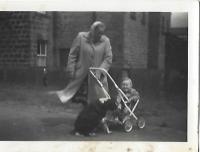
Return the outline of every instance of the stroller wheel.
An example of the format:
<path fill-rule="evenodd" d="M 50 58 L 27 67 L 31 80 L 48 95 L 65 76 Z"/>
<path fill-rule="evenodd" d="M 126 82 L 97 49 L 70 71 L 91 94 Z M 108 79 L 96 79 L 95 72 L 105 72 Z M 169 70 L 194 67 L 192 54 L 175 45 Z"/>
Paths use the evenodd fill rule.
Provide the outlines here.
<path fill-rule="evenodd" d="M 137 125 L 138 127 L 139 128 L 141 129 L 145 127 L 145 121 L 143 117 L 139 117 L 137 121 Z"/>
<path fill-rule="evenodd" d="M 126 119 L 123 124 L 123 126 L 126 133 L 127 131 L 127 133 L 132 131 L 133 127 L 133 125 L 131 119 Z"/>

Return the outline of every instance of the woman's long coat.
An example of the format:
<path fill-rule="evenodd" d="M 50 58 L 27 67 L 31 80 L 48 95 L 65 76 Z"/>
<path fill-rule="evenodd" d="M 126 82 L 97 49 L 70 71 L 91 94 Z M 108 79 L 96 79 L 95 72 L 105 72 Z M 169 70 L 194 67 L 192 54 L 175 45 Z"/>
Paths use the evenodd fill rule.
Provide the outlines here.
<path fill-rule="evenodd" d="M 62 102 L 64 103 L 70 100 L 76 93 L 80 87 L 82 83 L 88 74 L 88 102 L 91 102 L 101 97 L 105 97 L 105 96 L 100 87 L 97 83 L 95 79 L 89 73 L 89 67 L 98 67 L 103 68 L 108 71 L 112 63 L 112 52 L 110 43 L 109 38 L 104 35 L 102 35 L 100 41 L 94 44 L 90 41 L 90 39 L 89 32 L 80 32 L 75 39 L 70 50 L 68 61 L 67 71 L 73 72 L 75 73 L 74 78 L 73 80 L 69 82 L 69 83 L 65 89 L 57 92 L 57 94 L 61 101 Z M 102 82 L 106 89 L 108 90 L 107 76 L 106 78 L 106 75 L 102 81 Z"/>

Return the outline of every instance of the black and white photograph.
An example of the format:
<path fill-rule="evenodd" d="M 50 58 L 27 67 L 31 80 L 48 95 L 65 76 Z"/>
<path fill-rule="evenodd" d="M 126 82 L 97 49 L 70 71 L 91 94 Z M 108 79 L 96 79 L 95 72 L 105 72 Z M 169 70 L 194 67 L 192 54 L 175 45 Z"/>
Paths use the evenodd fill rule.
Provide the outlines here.
<path fill-rule="evenodd" d="M 190 56 L 191 38 L 189 34 L 190 23 L 189 16 L 189 11 L 148 11 L 141 10 L 100 11 L 95 9 L 86 11 L 43 10 L 39 11 L 32 10 L 28 11 L 17 10 L 13 11 L 0 11 L 0 141 L 40 141 L 60 141 L 77 143 L 81 141 L 90 143 L 91 141 L 100 142 L 147 142 L 186 143 L 191 140 L 189 132 L 192 118 L 190 114 L 191 94 L 190 80 L 194 78 L 190 76 L 189 69 L 191 60 Z M 191 144 L 187 150 L 193 151 Z M 125 151 L 135 151 L 130 148 Z M 151 145 L 149 151 L 153 151 Z"/>
<path fill-rule="evenodd" d="M 2 83 L 0 97 L 1 101 L 0 134 L 0 140 L 84 140 L 165 141 L 187 141 L 187 109 L 188 39 L 188 14 L 184 12 L 49 12 L 25 12 L 16 11 L 12 12 L 0 12 L 1 28 L 0 58 Z"/>

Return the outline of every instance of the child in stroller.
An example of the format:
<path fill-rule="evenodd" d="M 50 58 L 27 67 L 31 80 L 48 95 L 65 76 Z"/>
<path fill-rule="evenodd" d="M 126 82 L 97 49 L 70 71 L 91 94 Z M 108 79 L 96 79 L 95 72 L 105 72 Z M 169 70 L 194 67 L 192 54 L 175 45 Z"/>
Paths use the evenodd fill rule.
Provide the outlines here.
<path fill-rule="evenodd" d="M 90 72 L 97 81 L 98 83 L 101 87 L 105 95 L 107 100 L 111 99 L 110 95 L 108 93 L 105 89 L 103 85 L 99 79 L 95 76 L 94 71 L 99 70 L 105 73 L 114 85 L 118 92 L 117 100 L 115 100 L 115 104 L 117 104 L 118 108 L 118 110 L 114 111 L 112 115 L 115 117 L 109 117 L 109 116 L 108 111 L 107 113 L 108 115 L 104 116 L 104 118 L 102 118 L 101 123 L 103 123 L 104 128 L 108 134 L 112 132 L 109 129 L 107 122 L 113 122 L 113 120 L 117 120 L 118 118 L 118 121 L 114 121 L 114 123 L 119 122 L 121 122 L 119 124 L 123 125 L 125 132 L 129 132 L 132 131 L 133 127 L 133 119 L 132 119 L 133 117 L 136 121 L 138 128 L 142 129 L 145 125 L 145 121 L 144 118 L 140 117 L 137 117 L 134 113 L 135 110 L 139 102 L 139 94 L 133 87 L 131 79 L 127 77 L 124 77 L 121 84 L 121 88 L 119 88 L 113 79 L 110 75 L 105 69 L 92 67 L 90 68 Z M 109 119 L 111 118 L 116 118 L 114 119 Z M 123 88 L 123 92 L 122 90 Z"/>
<path fill-rule="evenodd" d="M 120 92 L 119 92 L 116 99 L 117 109 L 111 113 L 110 117 L 109 114 L 102 120 L 104 125 L 104 127 L 107 133 L 112 133 L 109 128 L 109 125 L 108 127 L 109 122 L 114 122 L 123 125 L 126 120 L 130 119 L 130 113 L 126 107 L 125 106 L 124 102 L 122 102 L 122 97 Z M 133 108 L 136 103 L 138 99 L 139 101 L 139 94 L 133 87 L 132 80 L 130 78 L 126 77 L 124 79 L 123 77 L 121 84 L 121 88 L 124 93 L 129 100 L 127 102 L 126 100 L 126 104 L 130 109 L 134 109 Z M 133 128 L 129 126 L 132 124 L 126 124 L 123 126 L 127 128 L 124 128 L 126 132 L 130 132 L 132 129 Z M 126 122 L 130 123 L 132 122 L 128 121 Z"/>

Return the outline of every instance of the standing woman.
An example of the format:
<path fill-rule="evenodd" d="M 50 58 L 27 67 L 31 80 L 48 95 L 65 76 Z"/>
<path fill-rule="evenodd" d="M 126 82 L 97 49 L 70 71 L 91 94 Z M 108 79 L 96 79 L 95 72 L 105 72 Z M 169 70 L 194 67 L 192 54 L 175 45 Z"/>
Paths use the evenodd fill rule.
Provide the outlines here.
<path fill-rule="evenodd" d="M 101 88 L 94 78 L 89 74 L 89 69 L 90 67 L 94 67 L 103 68 L 108 71 L 112 63 L 112 52 L 109 38 L 108 37 L 104 35 L 105 27 L 104 23 L 100 22 L 101 21 L 96 21 L 91 25 L 90 30 L 89 32 L 79 32 L 76 38 L 75 38 L 71 47 L 68 59 L 67 71 L 69 74 L 71 79 L 68 84 L 66 88 L 60 91 L 57 91 L 57 94 L 62 103 L 65 103 L 71 100 L 80 88 L 83 83 L 83 81 L 87 81 L 88 85 L 88 93 L 87 98 L 89 103 L 98 99 L 105 96 Z M 105 87 L 105 88 L 108 92 L 108 88 L 107 77 L 101 71 L 96 71 L 96 75 L 101 81 Z"/>

